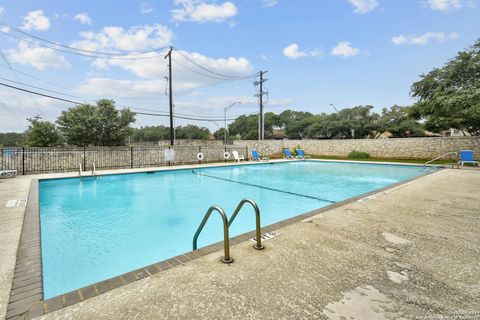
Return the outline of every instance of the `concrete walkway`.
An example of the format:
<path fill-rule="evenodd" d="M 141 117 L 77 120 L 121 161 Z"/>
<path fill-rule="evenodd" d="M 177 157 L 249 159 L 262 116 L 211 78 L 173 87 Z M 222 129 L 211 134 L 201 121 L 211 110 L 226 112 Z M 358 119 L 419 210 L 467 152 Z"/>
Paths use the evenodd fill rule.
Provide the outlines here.
<path fill-rule="evenodd" d="M 470 315 L 472 319 L 480 319 L 480 170 L 444 170 L 356 202 L 330 210 L 307 220 L 278 230 L 280 236 L 265 242 L 266 250 L 255 251 L 250 242 L 241 243 L 230 248 L 235 261 L 231 266 L 220 263 L 221 252 L 214 253 L 46 315 L 44 319 L 402 319 L 414 319 L 418 316 L 450 315 L 452 319 L 459 315 Z M 22 220 L 12 213 L 17 225 Z M 1 243 L 6 239 L 2 228 Z M 16 239 L 20 235 L 16 232 L 10 235 Z M 4 299 L 4 280 L 1 294 Z"/>

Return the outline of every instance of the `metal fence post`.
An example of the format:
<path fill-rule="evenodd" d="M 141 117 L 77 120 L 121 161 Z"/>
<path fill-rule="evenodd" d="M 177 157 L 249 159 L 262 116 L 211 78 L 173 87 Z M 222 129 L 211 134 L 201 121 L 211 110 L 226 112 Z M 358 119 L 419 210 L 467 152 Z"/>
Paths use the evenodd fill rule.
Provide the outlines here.
<path fill-rule="evenodd" d="M 225 144 L 224 149 L 224 154 L 225 156 L 226 151 L 227 153 L 227 148 Z M 224 161 L 226 163 L 227 162 L 227 158 L 224 156 Z"/>
<path fill-rule="evenodd" d="M 86 165 L 86 148 L 84 145 L 83 150 L 83 169 L 86 170 L 87 170 Z"/>
<path fill-rule="evenodd" d="M 134 156 L 133 151 L 133 147 L 130 147 L 130 156 L 131 154 L 130 160 L 131 164 L 131 168 L 133 168 L 133 158 Z"/>
<path fill-rule="evenodd" d="M 25 175 L 25 147 L 22 147 L 22 174 Z"/>

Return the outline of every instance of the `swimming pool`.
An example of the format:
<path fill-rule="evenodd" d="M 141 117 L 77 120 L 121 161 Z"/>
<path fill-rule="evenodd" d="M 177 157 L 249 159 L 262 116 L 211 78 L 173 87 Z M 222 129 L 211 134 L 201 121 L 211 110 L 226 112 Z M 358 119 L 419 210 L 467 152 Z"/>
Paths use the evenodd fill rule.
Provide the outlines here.
<path fill-rule="evenodd" d="M 241 199 L 250 198 L 256 201 L 261 211 L 262 227 L 282 220 L 387 186 L 425 174 L 423 167 L 413 166 L 365 164 L 341 162 L 291 161 L 250 165 L 215 167 L 99 176 L 95 178 L 75 178 L 40 180 L 39 185 L 41 238 L 44 300 L 178 255 L 192 250 L 192 238 L 207 209 L 214 204 L 221 206 L 229 217 Z M 199 238 L 199 247 L 214 243 L 223 239 L 221 220 L 219 216 L 213 214 Z M 240 214 L 231 228 L 230 237 L 255 229 L 253 209 L 245 206 L 245 213 Z"/>

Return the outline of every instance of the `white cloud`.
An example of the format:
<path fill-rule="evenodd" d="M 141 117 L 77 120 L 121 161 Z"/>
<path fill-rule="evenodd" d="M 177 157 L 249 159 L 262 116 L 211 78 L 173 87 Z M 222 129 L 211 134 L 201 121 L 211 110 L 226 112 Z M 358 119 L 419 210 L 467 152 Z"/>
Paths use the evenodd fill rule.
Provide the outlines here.
<path fill-rule="evenodd" d="M 80 22 L 81 24 L 90 25 L 92 24 L 92 20 L 87 13 L 83 12 L 84 13 L 80 13 L 74 16 L 74 20 Z"/>
<path fill-rule="evenodd" d="M 304 57 L 315 56 L 320 56 L 322 52 L 318 49 L 314 49 L 316 50 L 305 52 L 307 51 L 301 51 L 299 48 L 298 44 L 294 43 L 293 43 L 283 49 L 283 55 L 291 59 L 296 59 Z"/>
<path fill-rule="evenodd" d="M 350 3 L 354 8 L 354 12 L 360 14 L 364 14 L 369 12 L 373 10 L 378 6 L 379 2 L 378 0 L 348 0 Z"/>
<path fill-rule="evenodd" d="M 446 12 L 459 9 L 462 7 L 462 1 L 460 0 L 428 0 L 428 5 L 432 10 Z"/>
<path fill-rule="evenodd" d="M 271 7 L 275 6 L 280 3 L 279 2 L 278 0 L 262 0 L 262 3 L 264 7 Z"/>
<path fill-rule="evenodd" d="M 50 25 L 50 20 L 45 16 L 44 15 L 42 10 L 37 10 L 35 11 L 30 11 L 24 18 L 24 22 L 22 26 L 22 29 L 27 30 L 32 30 L 45 31 L 49 29 Z"/>
<path fill-rule="evenodd" d="M 351 46 L 351 43 L 347 41 L 343 41 L 339 43 L 331 50 L 331 54 L 335 56 L 350 57 L 356 56 L 360 53 L 360 49 Z"/>
<path fill-rule="evenodd" d="M 3 6 L 0 6 L 0 17 L 1 17 L 5 14 L 5 10 Z"/>
<path fill-rule="evenodd" d="M 18 45 L 17 49 L 11 49 L 7 51 L 11 62 L 30 65 L 37 69 L 41 70 L 52 69 L 68 69 L 72 66 L 66 61 L 65 56 L 57 54 L 57 52 L 52 49 L 33 46 L 24 41 L 20 41 Z"/>
<path fill-rule="evenodd" d="M 234 3 L 228 1 L 220 4 L 208 3 L 202 0 L 174 0 L 175 4 L 182 7 L 171 11 L 173 21 L 191 21 L 200 23 L 211 22 L 220 22 L 233 17 L 238 13 L 238 10 Z"/>
<path fill-rule="evenodd" d="M 428 32 L 422 35 L 407 35 L 409 36 L 400 35 L 392 38 L 391 40 L 393 44 L 398 45 L 424 45 L 428 44 L 430 40 L 434 40 L 441 43 L 451 40 L 457 39 L 459 36 L 459 34 L 455 32 L 449 33 L 448 34 L 441 32 Z"/>
<path fill-rule="evenodd" d="M 241 57 L 237 58 L 233 57 L 216 59 L 205 56 L 198 53 L 192 53 L 184 51 L 174 51 L 172 56 L 173 60 L 174 77 L 173 77 L 175 93 L 182 95 L 191 93 L 197 89 L 210 87 L 223 81 L 219 79 L 216 79 L 217 75 L 208 72 L 197 67 L 194 63 L 202 66 L 217 73 L 241 77 L 253 74 L 253 67 L 247 59 Z M 86 83 L 81 87 L 82 93 L 95 93 L 95 95 L 101 95 L 99 90 L 108 90 L 110 84 L 118 94 L 137 96 L 148 94 L 150 89 L 152 94 L 156 95 L 164 90 L 165 84 L 164 78 L 167 74 L 166 64 L 163 56 L 142 60 L 96 60 L 94 66 L 101 69 L 117 67 L 130 72 L 142 79 L 132 82 L 128 82 L 109 79 L 95 80 L 96 82 L 90 81 Z M 182 67 L 182 65 L 197 71 L 196 73 Z M 209 75 L 208 78 L 198 73 Z M 151 55 L 159 55 L 155 51 Z"/>
<path fill-rule="evenodd" d="M 109 26 L 105 27 L 99 32 L 81 32 L 79 35 L 81 36 L 82 40 L 75 41 L 72 46 L 85 50 L 108 51 L 122 50 L 123 51 L 142 51 L 165 46 L 171 43 L 173 37 L 173 33 L 168 27 L 158 24 L 153 25 L 135 26 L 127 30 L 126 30 L 121 27 Z"/>

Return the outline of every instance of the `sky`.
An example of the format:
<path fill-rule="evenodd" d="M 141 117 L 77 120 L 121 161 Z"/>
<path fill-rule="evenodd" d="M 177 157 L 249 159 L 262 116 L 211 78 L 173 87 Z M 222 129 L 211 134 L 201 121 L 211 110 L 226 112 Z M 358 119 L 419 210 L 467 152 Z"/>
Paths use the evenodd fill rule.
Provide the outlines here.
<path fill-rule="evenodd" d="M 1 0 L 0 7 L 0 83 L 6 84 L 83 103 L 92 103 L 101 98 L 115 99 L 118 108 L 129 107 L 136 111 L 164 114 L 168 112 L 167 80 L 168 70 L 164 56 L 169 46 L 173 46 L 172 78 L 175 114 L 215 121 L 176 119 L 175 125 L 196 124 L 214 130 L 223 126 L 224 107 L 241 101 L 227 112 L 228 118 L 259 111 L 254 77 L 261 70 L 266 71 L 268 98 L 265 111 L 278 113 L 287 109 L 320 113 L 333 113 L 332 103 L 338 109 L 363 105 L 373 105 L 378 113 L 386 106 L 411 104 L 410 87 L 422 74 L 442 65 L 480 37 L 480 0 L 184 0 L 140 1 L 87 0 L 81 1 L 39 0 L 34 1 Z M 62 111 L 70 108 L 71 104 L 0 86 L 0 132 L 23 131 L 29 126 L 26 118 L 38 115 L 53 122 Z M 168 124 L 168 118 L 138 115 L 135 126 Z"/>

